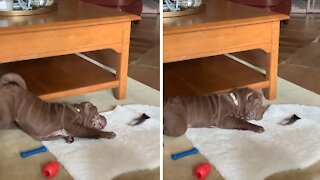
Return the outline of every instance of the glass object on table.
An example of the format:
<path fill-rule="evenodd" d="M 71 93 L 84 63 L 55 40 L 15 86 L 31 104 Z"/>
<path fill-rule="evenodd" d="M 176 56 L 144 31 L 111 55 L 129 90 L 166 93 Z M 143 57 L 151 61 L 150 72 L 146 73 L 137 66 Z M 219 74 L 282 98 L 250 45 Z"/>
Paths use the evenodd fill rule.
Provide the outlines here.
<path fill-rule="evenodd" d="M 163 11 L 166 12 L 171 12 L 182 11 L 187 9 L 200 7 L 202 4 L 202 0 L 163 0 Z"/>

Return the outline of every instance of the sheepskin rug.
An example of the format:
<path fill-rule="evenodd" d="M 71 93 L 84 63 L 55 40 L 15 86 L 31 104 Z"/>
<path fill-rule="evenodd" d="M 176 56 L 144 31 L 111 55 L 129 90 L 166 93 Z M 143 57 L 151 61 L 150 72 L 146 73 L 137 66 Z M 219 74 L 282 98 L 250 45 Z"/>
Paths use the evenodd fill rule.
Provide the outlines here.
<path fill-rule="evenodd" d="M 75 180 L 109 180 L 121 174 L 132 171 L 148 169 L 152 169 L 160 166 L 160 112 L 159 107 L 144 105 L 127 105 L 125 106 L 117 106 L 114 110 L 107 112 L 101 114 L 108 119 L 108 124 L 104 130 L 109 131 L 114 131 L 118 136 L 114 139 L 109 140 L 107 139 L 83 139 L 75 138 L 75 140 L 72 144 L 68 144 L 62 139 L 51 141 L 44 141 L 42 142 L 66 169 Z M 135 118 L 139 117 L 142 113 L 146 113 L 151 118 L 147 120 L 141 125 L 132 127 L 127 124 Z"/>
<path fill-rule="evenodd" d="M 264 115 L 263 119 L 259 121 L 249 121 L 253 123 L 264 127 L 265 132 L 261 134 L 248 131 L 234 130 L 227 130 L 215 128 L 189 128 L 186 134 L 188 139 L 190 139 L 194 145 L 217 169 L 226 180 L 261 180 L 275 173 L 292 169 L 305 168 L 315 163 L 320 160 L 320 107 L 289 104 L 282 105 L 274 105 L 270 106 Z M 280 124 L 283 120 L 292 116 L 294 114 L 302 118 L 293 124 L 285 126 Z"/>

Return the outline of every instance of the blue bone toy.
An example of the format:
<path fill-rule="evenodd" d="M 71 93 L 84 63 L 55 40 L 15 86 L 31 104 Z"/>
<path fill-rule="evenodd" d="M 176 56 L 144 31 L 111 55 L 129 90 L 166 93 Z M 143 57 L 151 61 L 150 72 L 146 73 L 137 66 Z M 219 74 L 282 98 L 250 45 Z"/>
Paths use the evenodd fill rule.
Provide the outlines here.
<path fill-rule="evenodd" d="M 172 154 L 171 157 L 173 160 L 177 160 L 186 156 L 193 155 L 191 154 L 196 154 L 200 151 L 197 150 L 199 149 L 193 148 L 189 150 L 188 150 L 178 153 Z"/>
<path fill-rule="evenodd" d="M 28 157 L 32 155 L 44 152 L 48 151 L 46 150 L 48 149 L 44 146 L 41 146 L 41 147 L 34 149 L 22 152 L 20 154 L 21 157 L 24 158 Z"/>

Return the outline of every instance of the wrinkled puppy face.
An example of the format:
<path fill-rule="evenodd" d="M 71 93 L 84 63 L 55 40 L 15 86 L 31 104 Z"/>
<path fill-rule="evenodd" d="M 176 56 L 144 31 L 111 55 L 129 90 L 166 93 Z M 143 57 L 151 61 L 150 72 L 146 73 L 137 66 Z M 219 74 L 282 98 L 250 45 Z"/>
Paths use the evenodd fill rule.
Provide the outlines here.
<path fill-rule="evenodd" d="M 98 112 L 97 107 L 92 104 L 93 103 L 87 102 L 83 102 L 79 104 L 75 107 L 78 107 L 78 110 L 83 120 L 83 124 L 88 127 L 93 128 L 99 130 L 103 129 L 107 124 L 107 121 L 105 117 L 100 115 Z"/>
<path fill-rule="evenodd" d="M 242 103 L 244 107 L 243 112 L 243 114 L 246 120 L 261 120 L 263 117 L 263 115 L 267 108 L 262 104 L 262 96 L 259 92 L 252 89 L 246 88 L 239 91 L 242 98 Z"/>

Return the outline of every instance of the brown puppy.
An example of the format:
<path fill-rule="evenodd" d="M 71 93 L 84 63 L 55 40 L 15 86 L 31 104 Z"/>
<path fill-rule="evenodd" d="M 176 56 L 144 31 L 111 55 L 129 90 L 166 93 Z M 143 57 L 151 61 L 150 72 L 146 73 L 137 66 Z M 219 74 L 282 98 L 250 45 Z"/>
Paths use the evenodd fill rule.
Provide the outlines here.
<path fill-rule="evenodd" d="M 254 90 L 247 88 L 244 89 L 233 90 L 228 93 L 212 94 L 200 96 L 188 97 L 175 97 L 166 99 L 164 103 L 164 134 L 177 137 L 183 135 L 186 131 L 188 127 L 210 127 L 215 126 L 220 128 L 248 130 L 261 133 L 265 130 L 261 127 L 247 122 L 247 120 L 261 120 L 266 109 L 262 104 L 262 97 L 260 93 Z"/>
<path fill-rule="evenodd" d="M 115 137 L 115 133 L 111 132 L 107 132 L 99 131 L 106 126 L 107 122 L 105 118 L 99 114 L 96 107 L 92 104 L 88 102 L 83 102 L 79 104 L 47 103 L 43 101 L 27 90 L 26 83 L 19 74 L 10 73 L 3 75 L 0 79 L 0 95 L 1 99 L 0 104 L 0 129 L 20 128 L 34 138 L 40 140 L 51 140 L 60 137 L 64 137 L 68 143 L 73 143 L 73 137 L 92 138 L 106 138 L 110 139 Z"/>

